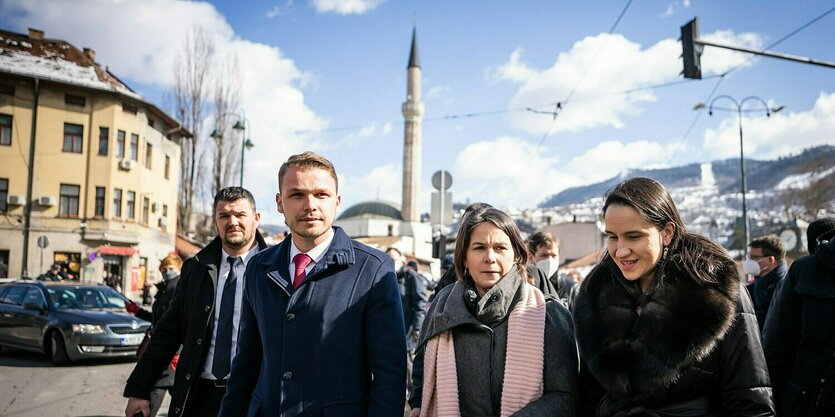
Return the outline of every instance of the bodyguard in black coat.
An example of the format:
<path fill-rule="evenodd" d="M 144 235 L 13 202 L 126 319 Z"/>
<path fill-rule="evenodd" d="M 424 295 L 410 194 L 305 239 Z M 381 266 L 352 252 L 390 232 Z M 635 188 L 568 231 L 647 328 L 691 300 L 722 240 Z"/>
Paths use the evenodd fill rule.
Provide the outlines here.
<path fill-rule="evenodd" d="M 195 391 L 204 369 L 208 348 L 212 339 L 218 278 L 224 243 L 220 235 L 194 256 L 185 261 L 173 299 L 165 314 L 155 327 L 151 342 L 128 379 L 123 395 L 130 398 L 125 416 L 132 417 L 138 411 L 147 411 L 134 407 L 138 400 L 150 399 L 150 392 L 162 373 L 169 365 L 173 357 L 182 345 L 168 415 L 173 417 L 190 416 L 212 417 L 208 413 L 188 409 L 203 406 L 210 402 L 216 402 L 218 409 L 224 392 L 222 381 L 218 381 L 218 393 L 198 395 L 204 398 L 196 399 Z M 257 230 L 250 230 L 240 225 L 225 225 L 217 217 L 242 214 L 219 212 L 216 216 L 216 224 L 224 239 L 238 239 L 241 233 L 237 229 L 245 228 L 243 235 L 254 233 L 254 243 L 260 248 L 266 248 L 266 243 Z M 222 207 L 226 199 L 221 199 L 214 207 Z M 246 192 L 251 199 L 251 194 L 239 187 L 229 187 Z M 246 196 L 232 202 L 247 201 Z M 252 204 L 250 216 L 256 212 Z"/>
<path fill-rule="evenodd" d="M 608 239 L 607 253 L 583 283 L 574 305 L 574 319 L 583 372 L 581 379 L 581 415 L 602 417 L 613 416 L 774 416 L 770 384 L 752 304 L 741 283 L 734 263 L 720 246 L 703 237 L 688 232 L 669 194 L 659 182 L 645 178 L 630 178 L 607 192 L 603 212 Z"/>
<path fill-rule="evenodd" d="M 809 416 L 819 417 L 835 415 L 835 218 L 825 218 L 811 223 L 808 230 L 810 255 L 798 259 L 792 265 L 770 308 L 763 333 L 763 343 L 774 387 L 776 403 L 781 416 Z M 826 244 L 816 245 L 821 235 Z"/>

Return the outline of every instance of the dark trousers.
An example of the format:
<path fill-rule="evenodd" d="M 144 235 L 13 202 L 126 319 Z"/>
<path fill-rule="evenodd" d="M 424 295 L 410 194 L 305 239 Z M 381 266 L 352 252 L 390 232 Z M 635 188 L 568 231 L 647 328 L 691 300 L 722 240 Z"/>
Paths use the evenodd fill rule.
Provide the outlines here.
<path fill-rule="evenodd" d="M 219 413 L 221 402 L 225 392 L 225 387 L 216 387 L 214 381 L 202 378 L 199 378 L 191 394 L 183 417 L 216 417 Z"/>

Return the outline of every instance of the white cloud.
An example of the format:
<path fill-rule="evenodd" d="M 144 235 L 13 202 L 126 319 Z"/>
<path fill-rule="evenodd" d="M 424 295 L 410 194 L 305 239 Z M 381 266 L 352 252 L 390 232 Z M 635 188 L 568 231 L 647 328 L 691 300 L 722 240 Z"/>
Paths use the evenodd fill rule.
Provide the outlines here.
<path fill-rule="evenodd" d="M 674 15 L 674 3 L 670 3 L 667 7 L 665 11 L 661 13 L 659 17 L 664 18 L 669 17 Z"/>
<path fill-rule="evenodd" d="M 807 111 L 792 112 L 786 109 L 767 118 L 764 113 L 743 113 L 743 143 L 746 158 L 771 159 L 784 155 L 796 153 L 805 148 L 825 144 L 835 144 L 835 92 L 829 93 L 824 92 L 820 94 L 813 107 Z M 739 156 L 739 141 L 738 120 L 736 112 L 722 112 L 714 111 L 713 117 L 724 117 L 718 128 L 705 130 L 703 149 L 707 159 L 732 158 Z M 749 109 L 763 108 L 759 102 L 747 102 L 744 108 Z M 715 106 L 730 107 L 729 102 L 717 101 Z"/>
<path fill-rule="evenodd" d="M 534 68 L 522 60 L 522 49 L 514 50 L 505 64 L 488 70 L 488 76 L 520 84 L 509 104 L 510 108 L 534 107 L 566 99 L 573 90 L 572 100 L 564 105 L 553 130 L 575 132 L 605 126 L 621 128 L 627 118 L 641 114 L 641 103 L 656 100 L 653 91 L 645 90 L 627 94 L 609 95 L 605 94 L 677 80 L 682 64 L 680 59 L 681 45 L 676 39 L 665 39 L 645 48 L 621 35 L 606 33 L 587 37 L 575 43 L 570 51 L 559 54 L 553 66 L 543 69 Z M 718 73 L 746 62 L 746 54 L 707 48 L 702 58 L 703 74 L 708 75 Z M 528 113 L 516 113 L 511 119 L 515 126 L 529 133 L 542 135 L 552 124 L 550 117 Z M 756 47 L 762 43 L 759 35 L 746 33 L 739 35 L 726 31 L 705 35 L 706 39 L 720 40 L 726 43 Z M 596 98 L 583 100 L 591 95 Z"/>
<path fill-rule="evenodd" d="M 370 172 L 361 177 L 351 177 L 339 174 L 340 193 L 344 196 L 348 195 L 351 196 L 351 201 L 343 200 L 342 210 L 361 202 L 380 199 L 400 204 L 401 198 L 400 192 L 402 184 L 402 173 L 400 165 L 388 164 L 373 168 Z M 338 172 L 340 167 L 336 167 Z"/>
<path fill-rule="evenodd" d="M 683 1 L 683 5 L 685 8 L 689 8 L 691 5 L 691 0 L 685 0 Z"/>
<path fill-rule="evenodd" d="M 167 90 L 173 85 L 173 65 L 187 34 L 198 26 L 215 44 L 216 58 L 236 56 L 241 77 L 241 102 L 251 126 L 249 133 L 256 147 L 246 154 L 245 186 L 256 196 L 258 206 L 266 214 L 265 223 L 279 223 L 273 198 L 277 189 L 276 174 L 281 162 L 291 155 L 310 148 L 316 149 L 321 143 L 292 134 L 296 131 L 316 132 L 328 123 L 308 107 L 301 88 L 311 78 L 278 48 L 240 38 L 221 14 L 210 4 L 204 2 L 165 0 L 146 0 L 141 2 L 80 0 L 76 1 L 47 0 L 36 2 L 24 0 L 10 0 L 0 3 L 0 13 L 17 16 L 17 30 L 24 32 L 28 26 L 43 29 L 47 37 L 64 39 L 79 47 L 92 47 L 97 53 L 97 61 L 107 66 L 121 78 Z"/>
<path fill-rule="evenodd" d="M 536 145 L 513 137 L 501 137 L 491 141 L 483 141 L 469 145 L 458 154 L 453 172 L 456 184 L 455 197 L 457 201 L 482 201 L 502 206 L 532 207 L 540 203 L 549 196 L 571 187 L 602 181 L 615 176 L 628 169 L 651 169 L 667 167 L 672 156 L 682 152 L 682 148 L 651 141 L 638 141 L 627 143 L 612 141 L 603 142 L 581 154 L 564 162 L 547 149 L 538 149 Z"/>
<path fill-rule="evenodd" d="M 274 5 L 271 9 L 266 12 L 265 15 L 268 19 L 272 19 L 279 16 L 281 12 L 279 5 Z"/>
<path fill-rule="evenodd" d="M 331 12 L 344 15 L 353 14 L 363 14 L 372 10 L 383 4 L 387 0 L 313 0 L 313 5 L 316 11 L 322 13 Z"/>

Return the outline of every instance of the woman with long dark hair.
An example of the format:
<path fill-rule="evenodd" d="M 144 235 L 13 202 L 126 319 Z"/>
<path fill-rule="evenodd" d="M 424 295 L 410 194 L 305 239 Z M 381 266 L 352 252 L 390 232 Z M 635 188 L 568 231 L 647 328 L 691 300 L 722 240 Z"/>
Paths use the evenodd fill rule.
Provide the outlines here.
<path fill-rule="evenodd" d="M 659 182 L 646 178 L 629 178 L 607 192 L 602 212 L 609 243 L 603 259 L 586 278 L 575 302 L 574 317 L 583 370 L 581 377 L 581 415 L 612 416 L 774 416 L 773 399 L 757 323 L 751 302 L 740 280 L 736 266 L 722 247 L 702 236 L 688 232 L 670 195 Z"/>
<path fill-rule="evenodd" d="M 558 301 L 545 298 L 539 289 L 530 284 L 530 278 L 526 270 L 527 250 L 517 226 L 507 214 L 494 207 L 476 209 L 464 216 L 456 239 L 454 266 L 458 281 L 442 290 L 431 305 L 423 325 L 413 371 L 412 416 L 454 417 L 465 416 L 573 416 L 575 412 L 578 359 L 570 314 Z"/>

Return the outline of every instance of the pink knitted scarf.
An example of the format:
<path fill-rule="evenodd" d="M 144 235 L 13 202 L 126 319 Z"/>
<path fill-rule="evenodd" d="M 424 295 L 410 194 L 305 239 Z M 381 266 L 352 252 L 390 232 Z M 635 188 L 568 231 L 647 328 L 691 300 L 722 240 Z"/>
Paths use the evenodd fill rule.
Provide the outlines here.
<path fill-rule="evenodd" d="M 529 284 L 523 284 L 522 297 L 509 315 L 505 369 L 501 402 L 501 417 L 507 417 L 518 411 L 531 402 L 541 397 L 543 392 L 544 350 L 544 335 L 546 306 L 543 294 L 535 287 Z M 460 416 L 457 370 L 452 332 L 447 330 L 434 337 L 427 342 L 424 359 L 424 380 L 421 412 L 420 417 L 447 417 Z"/>

